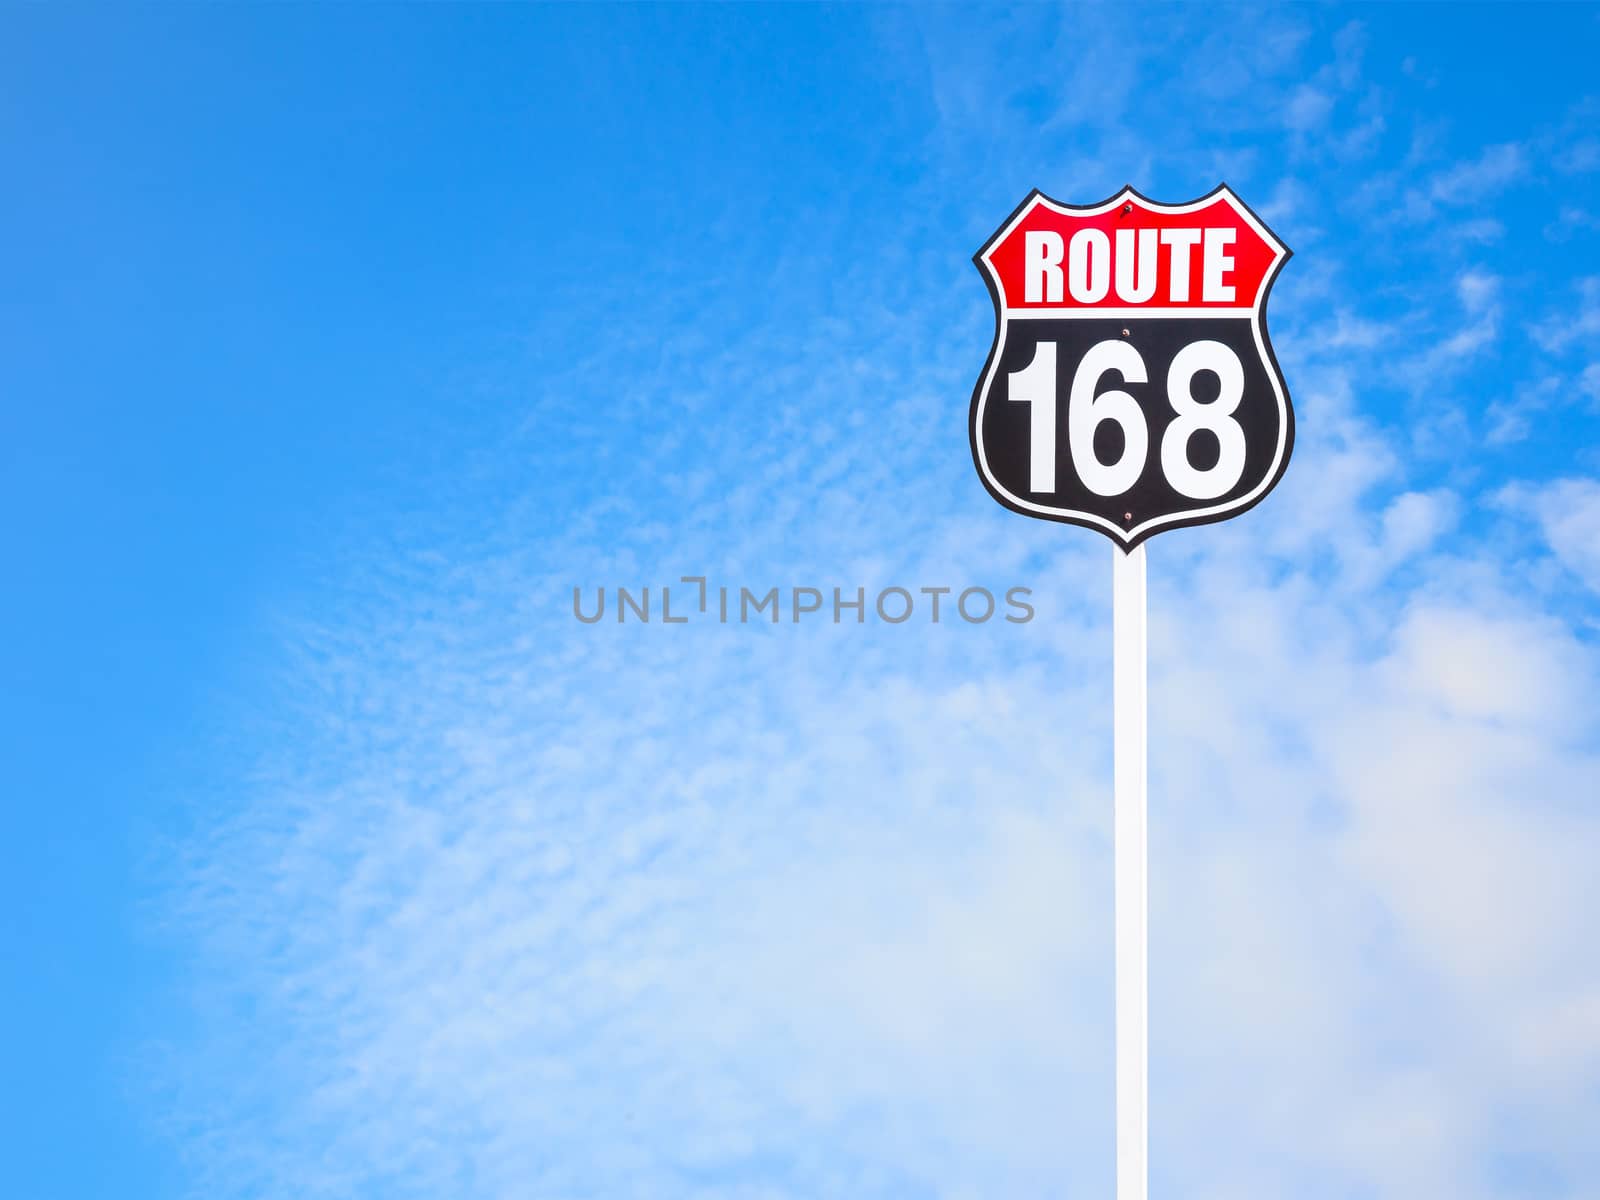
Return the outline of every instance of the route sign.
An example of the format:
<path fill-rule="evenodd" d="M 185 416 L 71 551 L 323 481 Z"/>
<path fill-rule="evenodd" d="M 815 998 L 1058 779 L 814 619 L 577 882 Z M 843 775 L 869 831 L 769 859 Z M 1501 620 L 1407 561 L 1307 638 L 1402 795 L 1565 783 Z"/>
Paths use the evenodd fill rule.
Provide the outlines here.
<path fill-rule="evenodd" d="M 996 305 L 996 337 L 971 399 L 969 433 L 974 462 L 986 489 L 1003 505 L 1025 515 L 1098 529 L 1127 551 L 1160 530 L 1224 520 L 1257 504 L 1282 476 L 1292 451 L 1294 424 L 1290 400 L 1264 326 L 1267 295 L 1290 250 L 1224 185 L 1197 201 L 1159 205 L 1130 188 L 1096 205 L 1068 206 L 1034 190 L 974 257 Z"/>
<path fill-rule="evenodd" d="M 1206 196 L 1180 205 L 1158 204 L 1129 188 L 1097 205 L 1067 206 L 1034 190 L 974 257 L 996 307 L 996 336 L 972 397 L 968 426 L 973 459 L 985 486 L 998 502 L 1023 515 L 1085 526 L 1113 539 L 1113 795 L 1116 1028 L 1116 1193 L 1119 1200 L 1148 1200 L 1148 756 L 1146 539 L 1162 530 L 1223 520 L 1249 509 L 1269 492 L 1286 469 L 1294 438 L 1293 410 L 1264 326 L 1267 294 L 1290 252 L 1225 185 Z"/>

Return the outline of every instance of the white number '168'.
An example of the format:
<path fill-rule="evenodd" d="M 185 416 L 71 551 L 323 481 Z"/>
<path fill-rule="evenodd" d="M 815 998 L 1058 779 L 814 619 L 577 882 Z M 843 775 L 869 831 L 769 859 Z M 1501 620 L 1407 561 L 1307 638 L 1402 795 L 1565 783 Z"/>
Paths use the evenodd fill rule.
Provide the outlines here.
<path fill-rule="evenodd" d="M 1227 345 L 1213 340 L 1199 340 L 1184 347 L 1173 359 L 1167 375 L 1167 395 L 1175 415 L 1163 434 L 1160 451 L 1161 468 L 1172 488 L 1190 499 L 1215 499 L 1237 486 L 1246 465 L 1243 429 L 1233 417 L 1242 397 L 1245 377 L 1240 359 Z M 1102 496 L 1117 496 L 1131 489 L 1144 470 L 1149 448 L 1149 434 L 1144 414 L 1134 397 L 1122 389 L 1095 390 L 1106 371 L 1117 370 L 1126 384 L 1148 383 L 1145 361 L 1129 342 L 1112 339 L 1095 343 L 1083 357 L 1073 375 L 1068 398 L 1068 444 L 1073 467 L 1089 491 Z M 1008 375 L 1009 398 L 1030 405 L 1030 492 L 1049 493 L 1056 491 L 1056 386 L 1057 342 L 1040 342 L 1030 365 Z M 1123 450 L 1116 462 L 1103 463 L 1094 452 L 1094 433 L 1105 420 L 1115 422 L 1123 433 Z M 1196 469 L 1188 459 L 1191 436 L 1203 429 L 1217 438 L 1220 450 L 1217 462 L 1207 469 Z M 1212 371 L 1220 381 L 1220 391 L 1214 402 L 1200 403 L 1193 395 L 1193 380 L 1200 371 Z"/>

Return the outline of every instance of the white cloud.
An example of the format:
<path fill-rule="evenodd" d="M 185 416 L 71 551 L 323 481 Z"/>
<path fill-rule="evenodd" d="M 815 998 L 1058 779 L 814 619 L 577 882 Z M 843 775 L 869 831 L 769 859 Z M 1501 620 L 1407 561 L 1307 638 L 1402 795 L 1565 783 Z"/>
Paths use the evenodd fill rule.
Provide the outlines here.
<path fill-rule="evenodd" d="M 1397 374 L 1416 391 L 1437 391 L 1441 383 L 1464 370 L 1472 361 L 1486 352 L 1498 339 L 1501 321 L 1500 291 L 1502 282 L 1497 276 L 1479 269 L 1471 269 L 1461 273 L 1454 282 L 1463 317 L 1447 332 L 1396 365 Z M 1440 409 L 1433 414 L 1434 420 L 1453 419 L 1457 411 Z"/>
<path fill-rule="evenodd" d="M 186 1118 L 217 1179 L 287 1194 L 619 1195 L 1053 1195 L 1064 1181 L 1110 1186 L 1107 546 L 1003 514 L 967 485 L 947 512 L 943 472 L 907 471 L 931 399 L 959 391 L 965 370 L 903 376 L 902 436 L 868 486 L 879 507 L 872 524 L 825 523 L 800 510 L 730 527 L 685 511 L 662 542 L 615 527 L 464 554 L 448 545 L 357 595 L 350 612 L 305 629 L 293 686 L 301 711 L 234 825 L 199 845 L 192 906 L 216 968 L 208 995 L 250 997 L 254 1015 L 202 1049 L 227 1078 L 196 1086 Z M 1600 968 L 1587 954 L 1595 815 L 1562 802 L 1594 782 L 1595 656 L 1526 594 L 1512 563 L 1458 563 L 1443 546 L 1460 506 L 1448 493 L 1391 492 L 1397 467 L 1333 373 L 1300 376 L 1304 438 L 1281 496 L 1235 525 L 1156 541 L 1152 549 L 1154 984 L 1158 1177 L 1179 1161 L 1195 1195 L 1278 1194 L 1313 1176 L 1380 1197 L 1493 1195 L 1480 1168 L 1504 1097 L 1599 1115 L 1588 1019 Z M 716 560 L 765 580 L 877 579 L 1031 581 L 1042 615 L 1028 627 L 578 628 L 565 611 L 570 582 L 668 581 Z M 755 471 L 846 480 L 855 448 L 820 439 L 793 465 L 733 411 L 721 447 Z M 790 346 L 795 377 L 827 390 L 835 342 Z M 823 512 L 848 498 L 838 482 L 808 495 Z M 1548 1153 L 1570 1156 L 1579 1143 L 1551 1132 Z"/>
<path fill-rule="evenodd" d="M 1559 170 L 1568 173 L 1581 173 L 1594 171 L 1600 168 L 1600 139 L 1589 137 L 1577 140 L 1556 155 L 1555 164 Z"/>
<path fill-rule="evenodd" d="M 1546 225 L 1543 232 L 1547 239 L 1556 242 L 1566 242 L 1582 231 L 1596 229 L 1600 229 L 1600 219 L 1592 215 L 1586 210 L 1573 205 L 1562 205 L 1556 220 Z"/>
<path fill-rule="evenodd" d="M 1504 237 L 1505 227 L 1503 223 L 1493 218 L 1480 218 L 1452 224 L 1445 233 L 1451 240 L 1461 243 L 1488 244 L 1500 241 Z"/>
<path fill-rule="evenodd" d="M 1289 129 L 1302 133 L 1321 128 L 1325 125 L 1333 110 L 1334 104 L 1333 98 L 1325 92 L 1307 84 L 1297 88 L 1290 96 L 1284 110 L 1284 120 Z"/>
<path fill-rule="evenodd" d="M 1537 522 L 1548 544 L 1560 562 L 1594 591 L 1600 594 L 1600 482 L 1588 479 L 1565 479 L 1518 495 L 1518 505 Z"/>
<path fill-rule="evenodd" d="M 1531 336 L 1544 349 L 1553 353 L 1563 352 L 1575 344 L 1600 338 L 1600 276 L 1592 276 L 1578 281 L 1576 302 L 1548 312 L 1530 331 Z"/>
<path fill-rule="evenodd" d="M 1489 424 L 1486 436 L 1491 445 L 1509 445 L 1527 438 L 1533 429 L 1534 423 L 1562 402 L 1569 390 L 1569 385 L 1561 376 L 1552 374 L 1518 385 L 1511 399 L 1493 401 L 1488 408 Z"/>
<path fill-rule="evenodd" d="M 1428 187 L 1428 195 L 1432 200 L 1449 205 L 1460 205 L 1484 200 L 1523 176 L 1527 170 L 1527 155 L 1522 146 L 1514 142 L 1487 147 L 1476 159 L 1463 162 L 1433 176 Z"/>
<path fill-rule="evenodd" d="M 1263 219 L 1270 225 L 1279 226 L 1301 217 L 1313 203 L 1315 198 L 1303 183 L 1287 175 L 1278 182 L 1271 196 L 1258 210 Z"/>
<path fill-rule="evenodd" d="M 1457 280 L 1457 290 L 1463 306 L 1469 314 L 1479 314 L 1489 310 L 1493 306 L 1499 291 L 1500 281 L 1496 276 L 1480 270 L 1472 270 L 1463 273 Z"/>
<path fill-rule="evenodd" d="M 966 265 L 907 251 L 894 279 L 860 266 L 825 282 L 853 302 L 848 317 L 796 328 L 788 311 L 752 321 L 734 346 L 659 331 L 697 322 L 693 296 L 650 303 L 651 288 L 606 300 L 621 327 L 650 331 L 606 346 L 605 371 L 542 369 L 528 428 L 479 469 L 508 483 L 442 530 L 406 529 L 345 584 L 348 604 L 287 626 L 282 706 L 249 773 L 201 824 L 176 898 L 198 943 L 194 1042 L 165 1052 L 158 1069 L 207 1194 L 501 1196 L 1037 1196 L 1109 1190 L 1111 1130 L 1107 544 L 999 511 L 971 478 L 960 429 L 989 314 Z M 1152 543 L 1153 1083 L 1156 1189 L 1194 1195 L 1521 1196 L 1488 1170 L 1509 1147 L 1567 1166 L 1585 1161 L 1600 1106 L 1592 920 L 1600 821 L 1580 800 L 1597 792 L 1595 648 L 1549 608 L 1517 553 L 1461 527 L 1474 497 L 1412 480 L 1397 442 L 1370 419 L 1366 395 L 1393 365 L 1364 357 L 1393 333 L 1330 275 L 1280 344 L 1300 415 L 1296 456 L 1278 494 L 1238 521 Z M 670 583 L 686 572 L 755 585 L 1031 583 L 1041 615 L 1027 627 L 578 627 L 567 613 L 571 585 Z M 946 38 L 926 50 L 943 139 L 989 138 L 998 85 Z M 897 252 L 928 232 L 918 213 L 852 230 L 795 221 L 791 271 Z M 1469 360 L 1496 336 L 1501 283 L 1481 268 L 1456 278 L 1462 323 L 1429 346 L 1439 366 Z M 1574 481 L 1546 534 L 1555 554 L 1593 584 L 1592 484 Z M 1112 183 L 1155 152 L 1109 135 L 1058 171 Z M 573 449 L 610 453 L 607 497 L 553 495 Z M 1509 176 L 1504 149 L 1433 183 L 1441 203 Z M 1021 180 L 1040 158 L 1015 136 L 983 151 L 994 178 Z M 1334 66 L 1354 86 L 1359 48 L 1350 34 Z M 1108 66 L 1109 112 L 1136 93 Z M 1093 10 L 1076 50 L 1116 19 Z M 1535 1127 L 1511 1138 L 1508 1109 Z"/>
<path fill-rule="evenodd" d="M 1579 379 L 1579 388 L 1596 405 L 1600 405 L 1600 363 L 1591 363 L 1582 370 Z"/>

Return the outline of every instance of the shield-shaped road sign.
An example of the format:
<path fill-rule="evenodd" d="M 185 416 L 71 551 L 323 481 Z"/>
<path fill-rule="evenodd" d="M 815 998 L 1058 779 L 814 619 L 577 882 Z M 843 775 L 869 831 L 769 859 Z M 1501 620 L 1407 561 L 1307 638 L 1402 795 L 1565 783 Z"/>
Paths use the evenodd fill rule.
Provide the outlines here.
<path fill-rule="evenodd" d="M 1079 207 L 1060 203 L 1036 191 L 1020 205 L 973 259 L 989 286 L 996 310 L 996 337 L 972 399 L 969 426 L 974 462 L 994 499 L 1021 514 L 1093 527 L 1129 550 L 1159 530 L 1223 520 L 1254 506 L 1274 486 L 1287 465 L 1294 439 L 1291 404 L 1264 326 L 1267 292 L 1291 251 L 1224 185 L 1201 199 L 1175 206 L 1152 202 L 1130 188 L 1101 203 Z"/>

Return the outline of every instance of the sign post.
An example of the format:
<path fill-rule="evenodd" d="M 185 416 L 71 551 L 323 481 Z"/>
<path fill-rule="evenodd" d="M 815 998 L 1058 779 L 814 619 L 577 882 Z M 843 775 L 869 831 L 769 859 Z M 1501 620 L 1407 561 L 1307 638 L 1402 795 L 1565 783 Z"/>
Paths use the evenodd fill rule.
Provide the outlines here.
<path fill-rule="evenodd" d="M 1145 1200 L 1147 1189 L 1148 1125 L 1147 716 L 1146 553 L 1143 544 L 1128 552 L 1113 548 L 1114 855 L 1114 910 L 1116 1101 L 1116 1195 L 1123 1200 Z"/>
<path fill-rule="evenodd" d="M 1267 294 L 1291 252 L 1225 185 L 1196 200 L 1171 206 L 1149 200 L 1130 188 L 1096 204 L 1073 207 L 1033 191 L 973 257 L 996 305 L 996 337 L 971 399 L 969 436 L 976 472 L 994 499 L 1019 514 L 1091 528 L 1113 539 L 1114 858 L 1116 1031 L 1116 1175 L 1119 1200 L 1146 1200 L 1148 1172 L 1147 606 L 1145 540 L 1159 531 L 1226 520 L 1258 504 L 1284 474 L 1293 447 L 1294 413 L 1264 326 Z"/>

